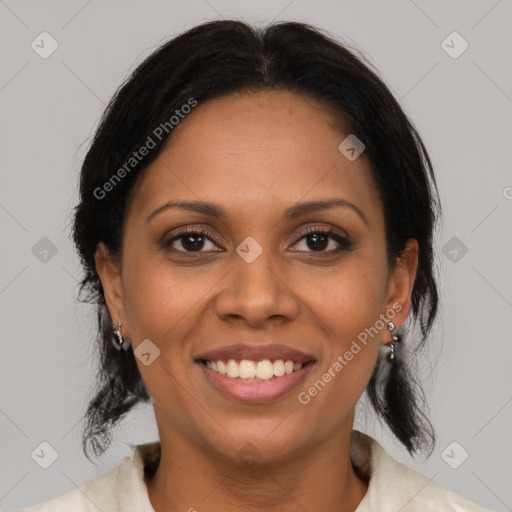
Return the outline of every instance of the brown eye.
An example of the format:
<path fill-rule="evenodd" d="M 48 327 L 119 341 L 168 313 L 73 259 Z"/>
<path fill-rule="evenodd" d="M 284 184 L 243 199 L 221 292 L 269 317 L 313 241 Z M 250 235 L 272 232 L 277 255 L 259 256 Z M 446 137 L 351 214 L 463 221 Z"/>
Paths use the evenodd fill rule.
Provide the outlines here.
<path fill-rule="evenodd" d="M 305 240 L 307 249 L 305 252 L 314 252 L 332 254 L 347 250 L 352 246 L 348 238 L 331 229 L 310 228 L 301 234 L 299 241 L 295 243 L 293 247 L 296 248 L 301 241 Z M 302 248 L 297 250 L 302 251 Z"/>
<path fill-rule="evenodd" d="M 171 249 L 177 252 L 190 253 L 197 253 L 215 251 L 216 244 L 211 237 L 207 235 L 206 231 L 195 228 L 193 229 L 187 229 L 174 235 L 163 242 L 162 246 L 167 249 Z M 203 250 L 208 243 L 212 244 L 213 248 L 207 248 L 207 250 Z"/>
<path fill-rule="evenodd" d="M 326 250 L 329 244 L 329 241 L 332 241 L 331 237 L 325 234 L 321 233 L 317 233 L 315 234 L 309 235 L 305 238 L 308 242 L 307 247 L 315 251 L 319 250 L 320 251 Z"/>

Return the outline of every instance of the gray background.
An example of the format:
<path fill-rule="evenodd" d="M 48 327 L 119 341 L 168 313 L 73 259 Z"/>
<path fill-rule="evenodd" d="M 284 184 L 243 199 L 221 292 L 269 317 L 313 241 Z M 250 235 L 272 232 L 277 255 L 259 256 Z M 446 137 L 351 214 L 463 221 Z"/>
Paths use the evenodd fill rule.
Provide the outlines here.
<path fill-rule="evenodd" d="M 306 21 L 330 31 L 352 47 L 361 50 L 377 68 L 423 136 L 438 176 L 445 217 L 437 240 L 442 288 L 443 311 L 434 333 L 429 359 L 424 365 L 425 386 L 439 442 L 428 461 L 412 460 L 371 416 L 361 415 L 358 425 L 377 438 L 391 453 L 434 480 L 496 511 L 512 510 L 512 371 L 512 236 L 512 132 L 511 1 L 462 1 L 269 1 L 199 0 L 186 2 L 142 1 L 55 1 L 39 2 L 0 0 L 1 76 L 0 82 L 1 156 L 0 220 L 1 232 L 0 316 L 2 337 L 0 423 L 0 508 L 14 510 L 58 495 L 118 465 L 122 457 L 132 455 L 129 445 L 158 439 L 152 408 L 142 406 L 128 416 L 116 432 L 115 442 L 97 467 L 86 460 L 80 450 L 81 418 L 85 410 L 93 369 L 91 342 L 94 325 L 94 307 L 75 302 L 80 268 L 68 235 L 71 211 L 77 200 L 76 174 L 104 106 L 130 70 L 161 42 L 203 21 L 233 17 L 260 24 L 276 20 Z M 44 441 L 58 451 L 58 459 L 47 469 L 42 469 L 30 455 Z M 45 30 L 59 43 L 56 51 L 44 60 L 30 45 Z M 441 43 L 456 30 L 470 45 L 457 59 L 448 55 Z M 453 37 L 445 42 L 457 53 L 463 46 Z M 456 469 L 451 468 L 463 459 L 464 449 L 470 456 Z M 444 451 L 455 440 L 455 448 Z"/>

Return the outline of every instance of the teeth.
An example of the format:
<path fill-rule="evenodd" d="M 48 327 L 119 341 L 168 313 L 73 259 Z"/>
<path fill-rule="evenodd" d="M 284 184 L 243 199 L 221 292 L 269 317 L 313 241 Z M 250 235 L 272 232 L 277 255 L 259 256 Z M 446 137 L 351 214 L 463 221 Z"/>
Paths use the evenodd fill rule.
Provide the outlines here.
<path fill-rule="evenodd" d="M 239 377 L 239 367 L 238 363 L 234 360 L 230 359 L 227 364 L 226 371 L 227 376 L 233 378 Z"/>
<path fill-rule="evenodd" d="M 286 360 L 276 360 L 273 362 L 268 359 L 255 362 L 250 360 L 241 360 L 239 364 L 235 359 L 229 359 L 226 364 L 223 360 L 215 361 L 206 361 L 206 366 L 215 372 L 232 378 L 251 381 L 258 380 L 269 380 L 274 377 L 279 377 L 290 374 L 301 369 L 304 364 Z"/>
<path fill-rule="evenodd" d="M 260 379 L 264 380 L 268 380 L 272 378 L 273 376 L 273 365 L 271 361 L 267 359 L 266 360 L 260 361 L 258 363 L 256 369 L 256 376 Z"/>
<path fill-rule="evenodd" d="M 218 372 L 223 375 L 226 375 L 227 373 L 226 364 L 222 361 L 217 361 Z"/>
<path fill-rule="evenodd" d="M 256 366 L 254 362 L 249 360 L 242 360 L 239 364 L 239 377 L 245 379 L 254 378 L 257 373 Z"/>
<path fill-rule="evenodd" d="M 285 373 L 285 365 L 283 361 L 284 360 L 276 360 L 273 365 L 273 374 L 277 377 L 283 376 Z"/>

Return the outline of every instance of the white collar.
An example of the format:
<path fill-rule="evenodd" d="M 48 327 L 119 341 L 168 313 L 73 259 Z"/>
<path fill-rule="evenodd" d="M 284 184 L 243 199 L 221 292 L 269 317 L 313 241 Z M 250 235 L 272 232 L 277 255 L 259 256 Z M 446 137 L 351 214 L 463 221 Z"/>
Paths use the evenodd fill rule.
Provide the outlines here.
<path fill-rule="evenodd" d="M 415 511 L 430 512 L 438 512 L 441 508 L 445 511 L 464 512 L 487 512 L 483 508 L 455 493 L 429 480 L 419 473 L 399 462 L 386 452 L 376 440 L 361 432 L 353 429 L 351 440 L 351 458 L 359 473 L 369 479 L 368 490 L 355 512 L 395 512 L 399 510 L 403 512 Z M 126 457 L 121 463 L 118 475 L 119 505 L 119 512 L 154 512 L 150 502 L 144 478 L 144 466 L 157 457 L 160 449 L 159 441 L 137 445 L 133 459 Z"/>

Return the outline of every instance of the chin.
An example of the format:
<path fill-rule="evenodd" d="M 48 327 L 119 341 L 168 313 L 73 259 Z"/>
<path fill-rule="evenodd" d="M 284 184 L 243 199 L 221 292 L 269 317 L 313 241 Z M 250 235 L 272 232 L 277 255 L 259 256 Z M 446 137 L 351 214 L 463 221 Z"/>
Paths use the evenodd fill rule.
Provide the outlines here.
<path fill-rule="evenodd" d="M 295 429 L 293 425 L 283 426 L 283 414 L 279 417 L 262 420 L 230 420 L 228 432 L 222 428 L 217 430 L 212 438 L 211 431 L 206 434 L 202 441 L 223 458 L 245 464 L 260 464 L 264 463 L 273 464 L 287 458 L 304 449 L 307 438 L 306 432 L 297 425 Z"/>

